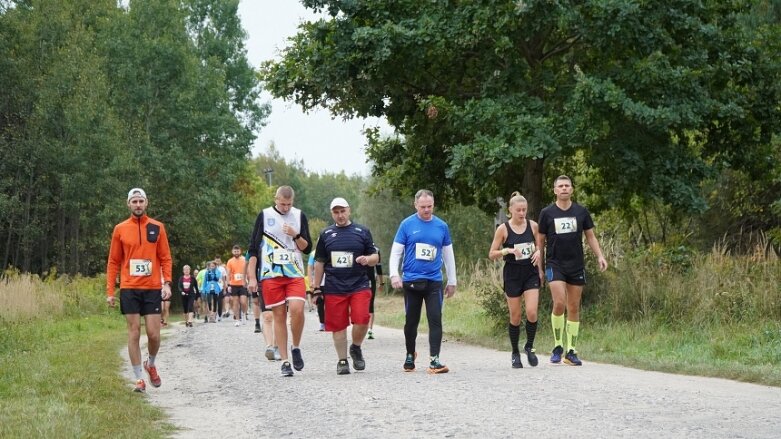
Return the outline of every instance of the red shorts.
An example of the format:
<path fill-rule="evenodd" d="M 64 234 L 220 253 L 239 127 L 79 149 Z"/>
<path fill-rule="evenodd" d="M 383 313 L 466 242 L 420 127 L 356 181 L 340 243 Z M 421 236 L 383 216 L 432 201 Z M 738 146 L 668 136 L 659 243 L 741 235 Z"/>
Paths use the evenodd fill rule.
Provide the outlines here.
<path fill-rule="evenodd" d="M 263 299 L 266 308 L 270 309 L 279 305 L 285 304 L 287 300 L 300 300 L 305 301 L 305 283 L 304 278 L 290 278 L 282 276 L 274 278 L 264 279 L 261 283 Z"/>
<path fill-rule="evenodd" d="M 366 325 L 370 322 L 369 305 L 371 298 L 371 292 L 368 288 L 353 293 L 343 294 L 324 294 L 325 304 L 325 330 L 331 332 L 338 332 L 347 328 L 352 321 L 352 324 Z"/>

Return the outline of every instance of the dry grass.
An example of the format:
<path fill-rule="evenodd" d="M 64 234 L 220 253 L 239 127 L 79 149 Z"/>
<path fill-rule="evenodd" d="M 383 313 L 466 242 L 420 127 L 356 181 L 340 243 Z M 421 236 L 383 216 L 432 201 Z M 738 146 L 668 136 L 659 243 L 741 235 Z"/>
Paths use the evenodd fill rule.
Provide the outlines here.
<path fill-rule="evenodd" d="M 43 281 L 36 275 L 7 273 L 0 278 L 0 320 L 7 322 L 16 322 L 32 320 L 41 315 L 62 315 L 65 307 L 63 299 L 66 295 L 66 283 L 54 281 L 48 282 Z"/>

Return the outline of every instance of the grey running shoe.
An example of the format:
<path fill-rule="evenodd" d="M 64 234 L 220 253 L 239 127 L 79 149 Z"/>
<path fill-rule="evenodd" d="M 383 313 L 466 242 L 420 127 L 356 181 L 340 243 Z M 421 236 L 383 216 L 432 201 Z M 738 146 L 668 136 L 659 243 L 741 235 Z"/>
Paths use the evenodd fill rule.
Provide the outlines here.
<path fill-rule="evenodd" d="M 344 360 L 340 360 L 337 364 L 337 374 L 339 375 L 343 375 L 350 374 L 350 368 L 349 364 L 345 358 Z"/>
<path fill-rule="evenodd" d="M 290 362 L 286 361 L 282 363 L 281 370 L 281 375 L 284 377 L 289 377 L 294 375 Z"/>
<path fill-rule="evenodd" d="M 353 344 L 350 347 L 349 352 L 353 362 L 353 367 L 358 371 L 365 369 L 365 362 L 363 358 L 362 353 L 361 347 Z"/>
<path fill-rule="evenodd" d="M 304 363 L 301 352 L 300 348 L 293 348 L 295 349 L 291 349 L 291 353 L 293 366 L 297 371 L 301 371 L 304 367 Z"/>
<path fill-rule="evenodd" d="M 276 346 L 274 346 L 274 355 L 273 353 L 274 359 L 275 361 L 279 361 L 281 360 L 281 356 L 279 350 L 280 349 Z"/>
<path fill-rule="evenodd" d="M 427 371 L 430 374 L 440 374 L 449 372 L 449 368 L 441 363 L 438 356 L 433 356 L 430 361 L 430 365 Z"/>
<path fill-rule="evenodd" d="M 523 368 L 523 365 L 522 365 L 520 353 L 516 352 L 512 354 L 511 360 L 512 362 L 512 368 Z"/>
<path fill-rule="evenodd" d="M 265 357 L 270 361 L 274 361 L 275 359 L 275 349 L 271 346 L 267 346 L 266 350 L 265 351 Z"/>

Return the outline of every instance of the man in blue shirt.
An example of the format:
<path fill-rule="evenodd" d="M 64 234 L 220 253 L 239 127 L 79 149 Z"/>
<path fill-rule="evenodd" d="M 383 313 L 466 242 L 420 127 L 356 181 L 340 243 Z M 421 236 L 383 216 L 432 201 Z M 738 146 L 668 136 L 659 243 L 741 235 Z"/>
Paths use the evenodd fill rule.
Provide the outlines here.
<path fill-rule="evenodd" d="M 367 273 L 367 267 L 376 265 L 379 259 L 370 231 L 365 226 L 350 222 L 350 206 L 344 198 L 335 198 L 330 206 L 334 224 L 325 228 L 320 235 L 315 253 L 314 295 L 324 294 L 325 306 L 325 330 L 332 332 L 334 344 L 339 360 L 337 364 L 337 374 L 342 375 L 351 373 L 347 359 L 347 342 L 346 329 L 352 321 L 352 343 L 349 350 L 353 363 L 353 367 L 357 370 L 366 369 L 361 349 L 361 345 L 367 332 L 370 318 L 369 305 L 371 298 L 370 282 Z"/>
<path fill-rule="evenodd" d="M 396 234 L 391 252 L 389 274 L 393 288 L 403 288 L 405 296 L 406 318 L 404 329 L 407 354 L 403 367 L 406 372 L 415 371 L 416 343 L 417 332 L 423 303 L 425 302 L 429 331 L 430 361 L 428 372 L 435 374 L 449 372 L 448 367 L 441 363 L 439 358 L 442 336 L 442 325 L 443 281 L 441 269 L 444 261 L 447 278 L 447 285 L 444 290 L 444 296 L 451 297 L 456 293 L 456 275 L 455 260 L 448 225 L 433 214 L 434 202 L 433 192 L 422 188 L 416 193 L 414 205 L 417 212 L 402 221 Z M 403 276 L 399 276 L 398 268 L 403 254 Z"/>

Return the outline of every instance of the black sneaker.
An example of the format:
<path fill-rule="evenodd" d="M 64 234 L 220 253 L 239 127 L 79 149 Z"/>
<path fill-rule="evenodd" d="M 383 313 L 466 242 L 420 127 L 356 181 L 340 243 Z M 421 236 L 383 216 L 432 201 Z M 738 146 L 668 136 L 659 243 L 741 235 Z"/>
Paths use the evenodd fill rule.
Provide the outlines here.
<path fill-rule="evenodd" d="M 281 370 L 281 375 L 284 377 L 289 377 L 294 375 L 290 362 L 286 361 L 282 363 Z"/>
<path fill-rule="evenodd" d="M 365 362 L 362 355 L 361 347 L 353 344 L 350 347 L 349 352 L 353 362 L 353 367 L 357 370 L 365 370 Z"/>
<path fill-rule="evenodd" d="M 449 372 L 449 368 L 445 365 L 441 363 L 438 356 L 433 356 L 430 361 L 430 365 L 427 371 L 430 374 L 440 374 Z"/>
<path fill-rule="evenodd" d="M 406 356 L 406 359 L 404 363 L 403 368 L 405 372 L 411 372 L 415 371 L 415 363 L 416 353 L 412 354 L 408 353 Z"/>
<path fill-rule="evenodd" d="M 577 353 L 574 350 L 570 349 L 565 356 L 564 363 L 569 365 L 576 366 L 581 366 L 582 364 L 581 360 L 577 357 Z"/>
<path fill-rule="evenodd" d="M 261 325 L 256 325 L 254 331 L 254 333 L 261 333 L 262 331 L 261 327 L 259 326 Z"/>
<path fill-rule="evenodd" d="M 293 348 L 295 349 L 291 349 L 291 353 L 293 366 L 294 367 L 296 371 L 301 371 L 304 367 L 304 361 L 301 354 L 300 348 Z"/>
<path fill-rule="evenodd" d="M 527 357 L 528 362 L 530 366 L 534 367 L 538 365 L 538 359 L 535 353 L 535 349 L 531 348 L 526 348 L 525 350 Z"/>
<path fill-rule="evenodd" d="M 523 365 L 522 365 L 520 353 L 516 352 L 512 354 L 511 360 L 512 362 L 512 368 L 523 368 Z"/>
<path fill-rule="evenodd" d="M 339 360 L 337 364 L 337 374 L 339 375 L 343 375 L 350 374 L 350 368 L 349 364 L 346 359 L 342 359 L 344 360 Z"/>

